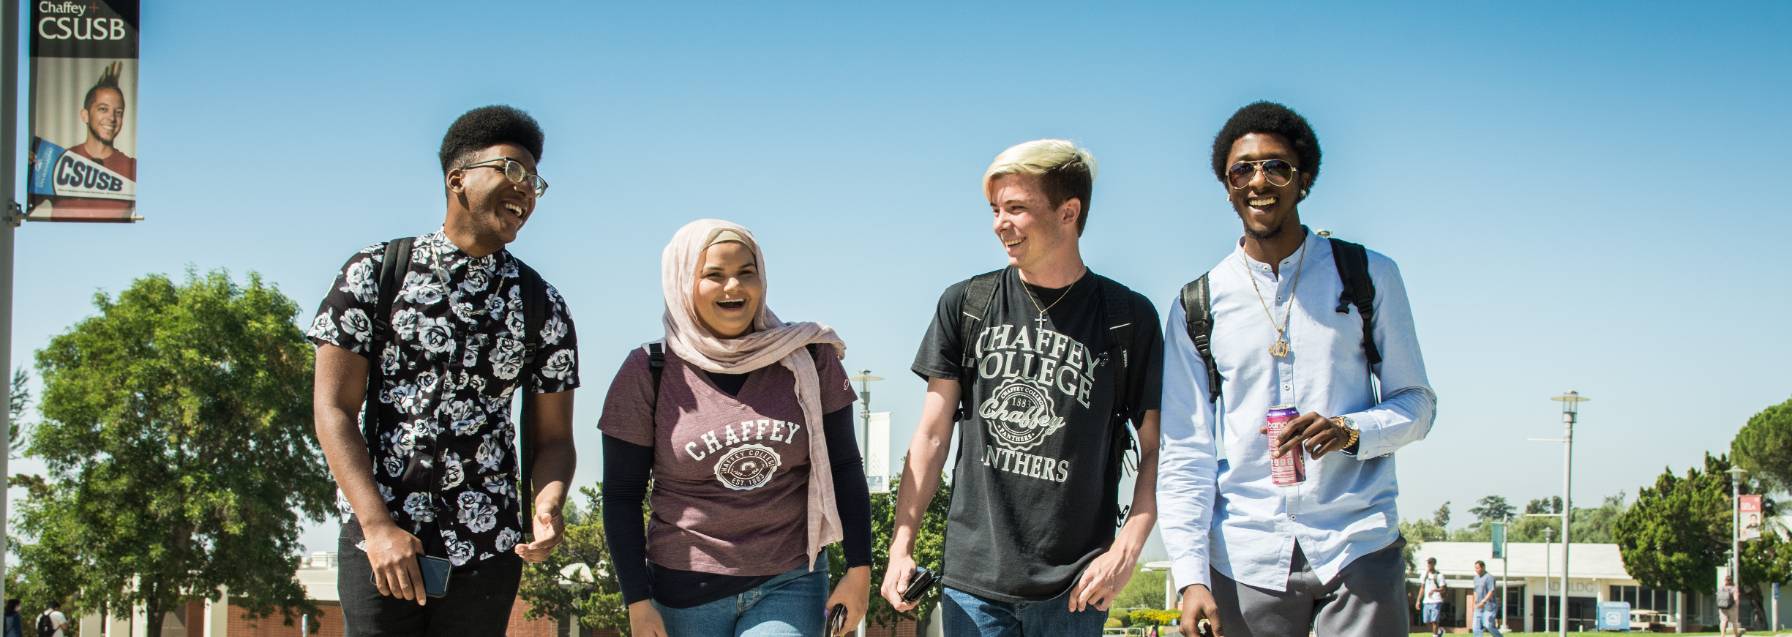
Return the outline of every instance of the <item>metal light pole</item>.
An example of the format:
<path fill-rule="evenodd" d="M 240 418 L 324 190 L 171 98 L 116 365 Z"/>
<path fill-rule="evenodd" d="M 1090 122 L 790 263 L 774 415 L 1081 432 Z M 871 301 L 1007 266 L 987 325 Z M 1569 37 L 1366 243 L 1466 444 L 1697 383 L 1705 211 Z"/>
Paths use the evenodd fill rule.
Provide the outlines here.
<path fill-rule="evenodd" d="M 1545 575 L 1544 580 L 1545 588 L 1543 596 L 1544 605 L 1543 618 L 1543 632 L 1547 633 L 1550 614 L 1551 594 L 1551 581 L 1550 577 L 1551 565 L 1551 549 L 1554 529 L 1545 527 L 1543 531 L 1546 539 L 1545 562 Z"/>
<path fill-rule="evenodd" d="M 1734 465 L 1727 471 L 1732 479 L 1732 556 L 1730 568 L 1730 576 L 1737 595 L 1736 607 L 1738 622 L 1742 619 L 1741 605 L 1743 597 L 1742 592 L 1742 580 L 1740 574 L 1740 542 L 1739 538 L 1740 528 L 1739 506 L 1740 484 L 1747 471 Z"/>
<path fill-rule="evenodd" d="M 14 201 L 17 171 L 17 105 L 19 1 L 8 1 L 0 12 L 0 50 L 0 125 L 0 246 L 0 372 L 4 372 L 0 385 L 0 481 L 10 482 L 10 469 L 7 465 L 10 447 L 9 430 L 10 382 L 12 377 L 11 352 L 13 277 L 15 257 L 15 230 L 22 216 L 15 212 L 17 205 Z M 6 498 L 0 493 L 0 529 L 6 528 L 7 514 Z M 0 558 L 0 598 L 4 598 L 5 561 Z M 7 554 L 6 534 L 0 531 L 0 556 Z"/>
<path fill-rule="evenodd" d="M 1573 430 L 1576 423 L 1579 403 L 1591 400 L 1573 391 L 1551 399 L 1562 403 L 1564 431 L 1564 489 L 1562 514 L 1563 548 L 1562 588 L 1560 606 L 1562 621 L 1559 633 L 1560 637 L 1567 637 L 1568 600 L 1569 592 L 1569 555 L 1571 544 L 1572 501 L 1571 497 Z"/>
<path fill-rule="evenodd" d="M 850 377 L 850 380 L 860 382 L 861 420 L 861 426 L 860 435 L 861 445 L 860 449 L 862 458 L 868 453 L 870 408 L 870 393 L 868 387 L 869 382 L 882 381 L 882 377 L 874 375 L 868 370 L 863 370 L 858 374 Z"/>
<path fill-rule="evenodd" d="M 870 404 L 870 393 L 868 387 L 869 383 L 884 380 L 879 376 L 873 375 L 870 370 L 866 369 L 848 379 L 860 383 L 861 418 L 860 445 L 861 458 L 865 458 L 868 454 L 869 448 L 869 422 L 871 413 Z M 862 617 L 856 631 L 856 635 L 866 635 L 868 617 Z"/>
<path fill-rule="evenodd" d="M 1502 567 L 1499 624 L 1502 628 L 1507 626 L 1506 615 L 1508 602 L 1507 598 L 1509 591 L 1509 565 L 1511 557 L 1509 550 L 1509 538 L 1511 534 L 1510 515 L 1505 515 L 1502 520 L 1501 549 Z"/>

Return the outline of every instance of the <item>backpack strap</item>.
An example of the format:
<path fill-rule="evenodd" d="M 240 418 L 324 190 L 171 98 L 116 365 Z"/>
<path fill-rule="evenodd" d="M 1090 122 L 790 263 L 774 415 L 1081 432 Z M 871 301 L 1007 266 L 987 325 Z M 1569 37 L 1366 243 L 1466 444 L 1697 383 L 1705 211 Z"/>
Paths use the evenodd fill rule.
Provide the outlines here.
<path fill-rule="evenodd" d="M 663 341 L 654 341 L 644 345 L 649 357 L 649 368 L 652 380 L 653 396 L 654 400 L 650 407 L 650 414 L 656 415 L 657 401 L 661 379 L 666 362 L 666 358 Z"/>
<path fill-rule="evenodd" d="M 522 533 L 526 541 L 532 541 L 533 489 L 532 473 L 535 453 L 531 425 L 534 413 L 533 398 L 537 390 L 536 373 L 543 361 L 542 353 L 545 348 L 541 336 L 543 327 L 551 310 L 545 281 L 536 270 L 518 260 L 521 279 L 524 316 L 524 362 L 522 374 L 522 405 L 519 424 L 516 428 L 519 447 L 519 493 Z"/>
<path fill-rule="evenodd" d="M 958 335 L 961 349 L 960 360 L 960 380 L 961 396 L 956 421 L 965 423 L 970 417 L 970 394 L 975 378 L 978 352 L 976 345 L 978 331 L 994 299 L 1000 283 L 1008 272 L 1005 268 L 972 277 L 963 289 Z"/>
<path fill-rule="evenodd" d="M 379 393 L 383 387 L 382 352 L 384 345 L 391 341 L 394 333 L 391 324 L 392 307 L 411 263 L 414 236 L 392 239 L 385 244 L 377 284 L 378 297 L 371 321 L 373 328 L 369 351 L 371 355 L 364 401 L 362 432 L 371 459 L 373 454 L 379 429 Z"/>
<path fill-rule="evenodd" d="M 1348 313 L 1349 307 L 1355 306 L 1362 320 L 1362 346 L 1371 370 L 1382 361 L 1373 339 L 1373 304 L 1376 294 L 1374 284 L 1369 272 L 1366 250 L 1362 245 L 1335 238 L 1329 238 L 1333 252 L 1333 258 L 1343 286 L 1336 309 L 1337 313 Z"/>
<path fill-rule="evenodd" d="M 1182 287 L 1180 294 L 1180 302 L 1185 315 L 1185 330 L 1205 363 L 1208 382 L 1210 403 L 1216 402 L 1221 394 L 1221 378 L 1212 351 L 1211 345 L 1214 323 L 1209 277 L 1210 273 L 1206 273 Z"/>
<path fill-rule="evenodd" d="M 1093 275 L 1100 291 L 1107 328 L 1107 350 L 1114 377 L 1112 411 L 1110 418 L 1111 448 L 1114 455 L 1112 466 L 1116 467 L 1122 476 L 1137 472 L 1141 452 L 1131 423 L 1133 408 L 1128 391 L 1136 366 L 1131 365 L 1130 354 L 1134 346 L 1133 305 L 1125 287 L 1104 277 Z M 1116 528 L 1123 526 L 1130 513 L 1130 504 L 1121 504 L 1117 510 Z"/>

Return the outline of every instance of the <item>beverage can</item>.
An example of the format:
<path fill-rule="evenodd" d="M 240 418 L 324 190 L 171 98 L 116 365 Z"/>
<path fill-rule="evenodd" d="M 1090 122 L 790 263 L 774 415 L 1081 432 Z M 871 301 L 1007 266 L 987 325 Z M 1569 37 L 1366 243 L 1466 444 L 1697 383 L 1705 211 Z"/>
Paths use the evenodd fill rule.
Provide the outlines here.
<path fill-rule="evenodd" d="M 1271 472 L 1272 482 L 1279 486 L 1287 486 L 1301 483 L 1305 480 L 1304 457 L 1304 449 L 1298 448 L 1293 452 L 1277 457 L 1273 453 L 1285 425 L 1298 416 L 1298 409 L 1292 405 L 1277 405 L 1267 409 L 1264 432 L 1268 438 L 1271 457 Z"/>

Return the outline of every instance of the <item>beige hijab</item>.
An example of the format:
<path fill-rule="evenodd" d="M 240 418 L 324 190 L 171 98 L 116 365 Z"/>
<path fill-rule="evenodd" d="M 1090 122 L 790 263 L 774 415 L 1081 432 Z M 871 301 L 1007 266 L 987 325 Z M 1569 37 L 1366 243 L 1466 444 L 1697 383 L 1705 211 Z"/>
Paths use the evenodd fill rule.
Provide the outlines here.
<path fill-rule="evenodd" d="M 698 219 L 679 229 L 662 253 L 662 282 L 666 308 L 663 317 L 666 346 L 679 358 L 700 369 L 713 373 L 743 374 L 777 363 L 791 370 L 796 380 L 796 394 L 809 430 L 810 470 L 807 493 L 807 557 L 813 560 L 825 546 L 842 540 L 825 438 L 818 371 L 805 346 L 813 343 L 832 345 L 843 358 L 846 346 L 830 326 L 810 322 L 785 324 L 763 302 L 750 332 L 737 338 L 720 338 L 702 326 L 696 315 L 692 294 L 704 251 L 713 244 L 737 242 L 751 249 L 761 281 L 769 288 L 766 260 L 751 232 L 738 224 L 716 219 Z"/>

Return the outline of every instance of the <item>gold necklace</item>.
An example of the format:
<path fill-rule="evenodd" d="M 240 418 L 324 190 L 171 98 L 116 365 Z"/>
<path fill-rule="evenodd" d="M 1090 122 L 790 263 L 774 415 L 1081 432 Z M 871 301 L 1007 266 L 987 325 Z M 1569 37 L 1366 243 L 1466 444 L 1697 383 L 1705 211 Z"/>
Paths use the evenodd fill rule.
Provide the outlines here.
<path fill-rule="evenodd" d="M 1290 354 L 1290 346 L 1286 336 L 1290 324 L 1292 308 L 1294 304 L 1294 295 L 1304 269 L 1305 243 L 1303 243 L 1295 277 L 1289 291 L 1289 300 L 1281 327 L 1276 327 L 1272 309 L 1268 306 L 1241 250 L 1240 262 L 1259 302 L 1277 333 L 1277 341 L 1267 349 L 1273 358 L 1282 358 Z"/>
<path fill-rule="evenodd" d="M 1035 320 L 1040 330 L 1046 329 L 1047 318 L 1046 314 L 1049 310 L 1067 297 L 1084 276 L 1080 276 L 1066 287 L 1061 295 L 1050 304 L 1042 307 L 1039 301 L 1023 279 L 1022 281 L 1023 291 L 1038 311 L 1038 316 Z M 1086 268 L 1084 274 L 1088 274 Z"/>

